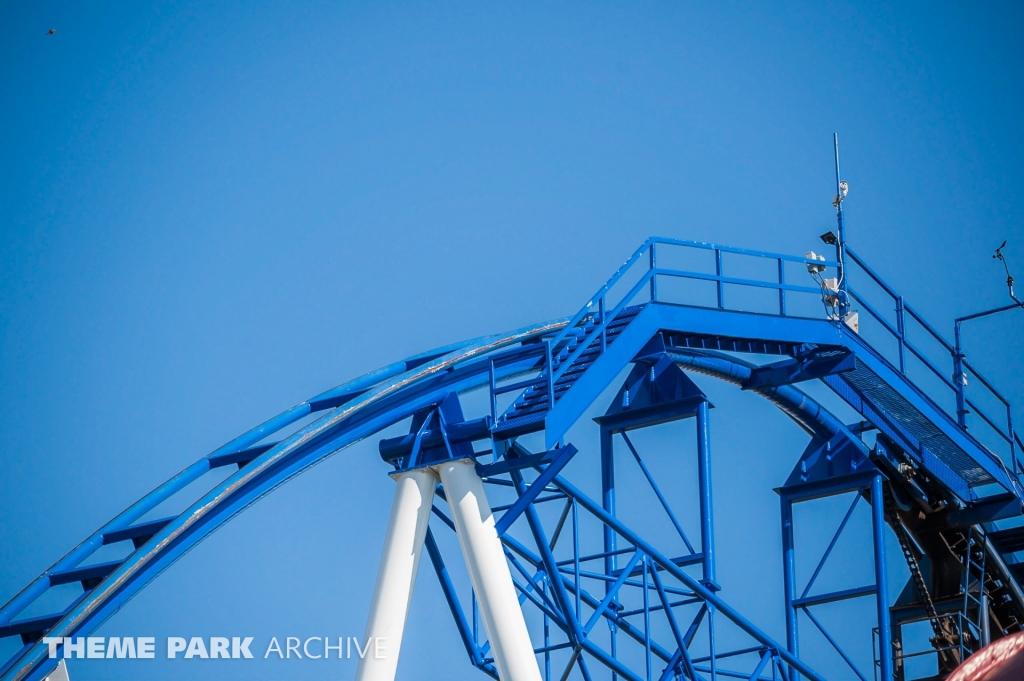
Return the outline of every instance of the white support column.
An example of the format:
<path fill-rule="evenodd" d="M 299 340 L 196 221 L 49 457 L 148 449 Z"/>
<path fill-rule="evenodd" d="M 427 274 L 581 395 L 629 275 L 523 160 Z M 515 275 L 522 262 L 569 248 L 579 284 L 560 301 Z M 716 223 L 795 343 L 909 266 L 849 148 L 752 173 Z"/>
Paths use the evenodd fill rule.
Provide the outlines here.
<path fill-rule="evenodd" d="M 478 600 L 481 614 L 501 681 L 541 681 L 541 674 L 500 541 L 495 528 L 495 523 L 482 481 L 475 471 L 475 464 L 472 460 L 462 459 L 442 464 L 438 467 L 467 568 Z"/>
<path fill-rule="evenodd" d="M 355 677 L 356 681 L 393 681 L 395 677 L 405 626 L 425 537 L 438 477 L 432 469 L 426 468 L 396 474 L 396 489 L 362 645 L 367 645 L 367 639 L 380 639 L 380 648 L 375 641 L 371 641 L 366 656 L 359 661 Z"/>

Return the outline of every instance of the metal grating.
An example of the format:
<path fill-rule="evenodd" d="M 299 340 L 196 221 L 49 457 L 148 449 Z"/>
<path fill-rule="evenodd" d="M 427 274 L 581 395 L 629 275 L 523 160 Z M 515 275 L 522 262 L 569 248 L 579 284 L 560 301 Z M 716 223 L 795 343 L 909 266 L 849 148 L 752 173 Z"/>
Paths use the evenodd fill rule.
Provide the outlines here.
<path fill-rule="evenodd" d="M 982 467 L 894 389 L 858 360 L 855 370 L 843 373 L 842 378 L 864 397 L 869 400 L 886 414 L 892 421 L 914 437 L 918 442 L 970 484 L 974 486 L 996 481 Z"/>

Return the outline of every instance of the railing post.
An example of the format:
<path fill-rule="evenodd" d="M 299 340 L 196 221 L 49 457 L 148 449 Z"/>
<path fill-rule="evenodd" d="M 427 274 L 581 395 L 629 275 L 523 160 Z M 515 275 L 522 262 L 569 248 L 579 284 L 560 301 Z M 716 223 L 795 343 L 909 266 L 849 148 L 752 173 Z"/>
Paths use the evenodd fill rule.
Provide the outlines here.
<path fill-rule="evenodd" d="M 956 390 L 957 422 L 960 427 L 965 430 L 967 429 L 966 416 L 967 412 L 966 407 L 966 400 L 964 380 L 964 370 L 963 361 L 965 356 L 962 350 L 961 340 L 960 324 L 958 320 L 955 324 L 954 337 L 954 350 L 953 354 L 954 364 L 954 372 L 953 379 Z"/>
<path fill-rule="evenodd" d="M 606 310 L 606 305 L 605 296 L 602 295 L 599 300 L 599 310 L 601 330 L 601 351 L 603 355 L 607 348 L 607 326 L 605 318 Z"/>
<path fill-rule="evenodd" d="M 1006 406 L 1007 418 L 1007 435 L 1009 440 L 1013 471 L 1016 476 L 1019 472 L 1019 469 L 1016 452 L 1015 434 L 1012 421 L 1012 408 L 1007 400 Z"/>
<path fill-rule="evenodd" d="M 906 340 L 904 302 L 902 296 L 898 296 L 896 299 L 897 310 L 897 329 L 899 333 L 898 342 L 899 351 L 900 371 L 904 375 L 906 374 L 905 361 L 905 338 Z"/>
<path fill-rule="evenodd" d="M 656 253 L 656 242 L 651 241 L 649 256 L 649 268 L 652 273 L 650 283 L 650 290 L 651 302 L 655 302 L 657 299 L 657 287 L 656 270 L 657 266 Z"/>
<path fill-rule="evenodd" d="M 785 261 L 779 257 L 778 263 L 779 302 L 780 315 L 785 317 L 786 313 L 785 284 Z"/>
<path fill-rule="evenodd" d="M 723 272 L 722 261 L 722 252 L 716 248 L 715 253 L 717 283 L 717 304 L 719 309 L 724 309 L 724 285 L 722 281 Z"/>
<path fill-rule="evenodd" d="M 549 410 L 554 408 L 554 369 L 552 353 L 552 345 L 550 340 L 545 342 L 546 348 L 547 377 L 548 387 L 548 406 Z"/>
<path fill-rule="evenodd" d="M 492 423 L 494 423 L 496 419 L 496 396 L 495 392 L 496 388 L 495 379 L 495 367 L 493 358 L 491 358 L 489 364 L 489 377 L 490 399 L 490 408 Z"/>

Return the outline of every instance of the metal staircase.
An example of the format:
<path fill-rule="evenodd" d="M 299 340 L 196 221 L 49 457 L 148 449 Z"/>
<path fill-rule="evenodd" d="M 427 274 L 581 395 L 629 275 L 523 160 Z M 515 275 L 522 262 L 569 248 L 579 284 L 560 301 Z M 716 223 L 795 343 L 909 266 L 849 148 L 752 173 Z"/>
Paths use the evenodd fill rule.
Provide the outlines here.
<path fill-rule="evenodd" d="M 543 419 L 563 395 L 571 389 L 582 375 L 605 350 L 615 342 L 619 335 L 642 310 L 644 305 L 635 305 L 621 310 L 604 325 L 599 314 L 585 316 L 578 325 L 571 327 L 549 342 L 550 349 L 547 355 L 551 358 L 545 365 L 540 376 L 527 387 L 497 421 L 492 431 L 495 437 L 504 439 L 543 429 Z M 508 390 L 507 385 L 502 392 Z"/>

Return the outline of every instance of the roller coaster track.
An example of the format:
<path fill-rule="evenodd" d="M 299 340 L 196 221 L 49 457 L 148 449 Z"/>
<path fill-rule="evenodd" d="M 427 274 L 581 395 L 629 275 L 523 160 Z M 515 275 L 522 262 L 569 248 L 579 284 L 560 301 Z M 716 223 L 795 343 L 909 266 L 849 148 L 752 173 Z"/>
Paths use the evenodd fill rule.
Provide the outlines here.
<path fill-rule="evenodd" d="M 537 678 L 510 663 L 498 623 L 490 622 L 482 633 L 465 610 L 445 561 L 438 533 L 456 530 L 471 574 L 475 557 L 454 491 L 456 463 L 472 464 L 471 484 L 484 483 L 492 500 L 504 494 L 509 504 L 487 504 L 504 562 L 486 569 L 508 574 L 529 630 L 529 642 L 544 678 L 707 679 L 827 678 L 800 659 L 798 612 L 814 624 L 858 677 L 868 676 L 813 614 L 812 607 L 861 596 L 878 600 L 879 670 L 893 676 L 891 627 L 899 626 L 898 607 L 886 602 L 883 522 L 909 542 L 895 506 L 924 518 L 914 533 L 965 531 L 1022 515 L 1017 438 L 1009 419 L 1004 429 L 970 402 L 979 423 L 990 426 L 1009 454 L 998 454 L 952 418 L 942 403 L 912 380 L 905 364 L 911 355 L 951 387 L 947 374 L 913 344 L 906 330 L 912 322 L 946 342 L 849 249 L 849 270 L 857 265 L 893 299 L 892 312 L 850 288 L 851 300 L 896 339 L 899 360 L 844 324 L 796 302 L 820 298 L 820 287 L 790 283 L 806 265 L 840 267 L 838 263 L 655 237 L 643 244 L 575 316 L 447 346 L 383 367 L 296 405 L 199 459 L 108 522 L 16 594 L 0 611 L 0 637 L 19 637 L 23 646 L 0 667 L 0 681 L 42 680 L 56 666 L 43 639 L 89 634 L 182 555 L 258 499 L 331 455 L 403 421 L 410 421 L 409 435 L 380 441 L 380 454 L 398 480 L 424 472 L 441 476 L 431 526 L 423 525 L 421 536 L 472 665 L 502 681 Z M 791 504 L 853 490 L 875 508 L 876 585 L 826 594 L 812 594 L 815 575 L 799 597 L 785 538 L 787 641 L 779 643 L 728 603 L 728 585 L 716 583 L 707 398 L 689 377 L 692 373 L 723 380 L 765 397 L 803 428 L 812 439 L 783 488 L 783 529 L 791 532 L 786 510 Z M 690 417 L 697 422 L 700 518 L 699 541 L 691 541 L 662 488 L 671 481 L 653 473 L 627 432 Z M 625 524 L 615 509 L 632 492 L 615 488 L 614 441 L 625 444 L 678 534 L 671 539 Z M 633 366 L 598 426 L 601 430 L 602 496 L 590 497 L 565 467 L 578 451 L 565 436 L 609 385 Z M 993 533 L 985 582 L 1001 589 L 992 606 L 996 637 L 1020 626 L 1024 613 L 1014 552 L 1022 543 L 1012 527 Z M 230 465 L 237 469 L 173 518 L 148 518 L 158 505 L 210 472 Z M 51 587 L 78 582 L 83 592 L 59 612 L 19 619 L 19 615 Z M 863 419 L 846 425 L 795 385 L 820 380 Z M 928 582 L 938 579 L 917 563 L 909 544 L 903 550 L 928 618 L 938 618 Z M 750 639 L 749 646 L 723 651 L 715 638 L 715 617 L 727 619 Z M 101 546 L 131 541 L 134 551 L 122 560 L 96 564 L 89 559 Z M 478 391 L 488 394 L 489 413 L 466 416 L 458 396 Z M 728 267 L 743 260 L 771 265 L 773 276 L 728 275 Z M 678 251 L 707 259 L 684 269 L 658 265 Z M 602 527 L 602 542 L 590 547 L 579 528 L 589 522 Z M 751 302 L 743 291 L 766 293 L 770 301 Z M 491 587 L 472 582 L 477 596 Z M 894 495 L 886 511 L 881 491 Z M 289 433 L 301 419 L 319 416 Z"/>

